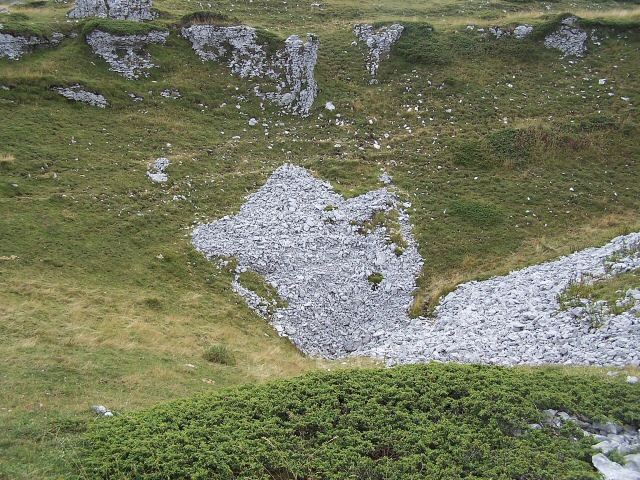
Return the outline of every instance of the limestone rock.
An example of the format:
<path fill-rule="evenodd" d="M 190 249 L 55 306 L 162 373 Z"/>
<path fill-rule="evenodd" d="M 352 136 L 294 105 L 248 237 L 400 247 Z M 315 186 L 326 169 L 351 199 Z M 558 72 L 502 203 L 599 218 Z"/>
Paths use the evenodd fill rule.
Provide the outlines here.
<path fill-rule="evenodd" d="M 293 35 L 286 39 L 284 48 L 278 50 L 272 55 L 268 55 L 266 47 L 258 42 L 258 36 L 255 28 L 241 25 L 235 26 L 193 25 L 182 29 L 182 35 L 190 41 L 195 52 L 204 61 L 219 61 L 224 59 L 231 71 L 241 77 L 256 80 L 253 90 L 257 96 L 268 100 L 281 106 L 286 110 L 304 116 L 308 114 L 317 95 L 317 84 L 314 78 L 314 70 L 317 62 L 318 40 L 309 34 L 304 42 L 298 36 Z M 271 88 L 265 89 L 265 81 Z"/>
<path fill-rule="evenodd" d="M 533 26 L 529 25 L 520 25 L 516 27 L 515 27 L 513 31 L 513 36 L 518 39 L 522 39 L 526 38 L 532 34 L 533 30 Z"/>
<path fill-rule="evenodd" d="M 168 35 L 168 31 L 153 30 L 144 35 L 115 35 L 95 29 L 87 35 L 87 42 L 95 53 L 103 58 L 110 66 L 111 70 L 130 80 L 137 79 L 141 76 L 149 76 L 148 70 L 156 66 L 151 61 L 151 54 L 141 52 L 150 44 L 164 44 Z"/>
<path fill-rule="evenodd" d="M 365 60 L 367 70 L 372 77 L 371 84 L 378 83 L 378 80 L 375 78 L 381 61 L 388 58 L 391 47 L 401 36 L 404 28 L 401 24 L 394 24 L 388 27 L 383 27 L 376 31 L 373 31 L 373 26 L 363 24 L 354 26 L 354 33 L 360 41 L 365 42 L 369 50 Z"/>
<path fill-rule="evenodd" d="M 138 21 L 151 20 L 155 17 L 151 11 L 152 4 L 151 0 L 77 0 L 75 9 L 68 13 L 68 18 L 73 18 L 98 17 L 125 20 Z"/>
<path fill-rule="evenodd" d="M 71 87 L 61 88 L 55 88 L 56 91 L 66 98 L 72 100 L 77 101 L 101 108 L 104 108 L 109 105 L 104 96 L 83 90 L 80 85 L 75 85 Z"/>
<path fill-rule="evenodd" d="M 149 179 L 156 183 L 160 183 L 168 181 L 168 175 L 166 174 L 166 170 L 170 164 L 168 158 L 164 157 L 160 157 L 152 164 L 148 164 L 147 169 L 147 175 Z"/>

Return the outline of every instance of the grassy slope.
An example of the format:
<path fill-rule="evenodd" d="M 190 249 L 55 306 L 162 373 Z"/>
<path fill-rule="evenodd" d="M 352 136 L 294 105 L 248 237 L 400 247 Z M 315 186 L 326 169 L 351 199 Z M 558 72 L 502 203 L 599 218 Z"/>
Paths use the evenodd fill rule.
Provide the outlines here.
<path fill-rule="evenodd" d="M 638 32 L 612 33 L 584 59 L 571 62 L 533 42 L 479 42 L 465 24 L 487 25 L 539 20 L 539 3 L 496 2 L 489 5 L 441 1 L 428 3 L 407 0 L 379 3 L 335 1 L 317 7 L 283 2 L 217 3 L 216 8 L 244 23 L 268 28 L 281 37 L 313 31 L 322 41 L 316 75 L 322 91 L 308 120 L 281 115 L 251 96 L 248 85 L 213 63 L 201 64 L 184 40 L 171 35 L 167 46 L 150 49 L 159 66 L 148 79 L 130 83 L 111 72 L 80 38 L 25 56 L 18 62 L 0 59 L 0 92 L 0 109 L 5 127 L 0 130 L 0 258 L 0 329 L 0 419 L 0 476 L 46 478 L 66 474 L 75 450 L 72 442 L 90 419 L 88 405 L 102 403 L 115 410 L 136 409 L 187 394 L 311 371 L 328 365 L 302 357 L 230 292 L 231 273 L 218 269 L 193 252 L 186 236 L 192 223 L 236 212 L 246 194 L 258 188 L 278 165 L 288 161 L 309 167 L 349 196 L 380 186 L 376 179 L 382 167 L 392 174 L 403 196 L 413 203 L 412 218 L 425 264 L 415 312 L 428 308 L 428 300 L 460 281 L 487 276 L 595 244 L 638 227 L 637 136 L 637 105 Z M 381 85 L 368 86 L 364 79 L 362 50 L 351 45 L 353 23 L 382 20 L 433 23 L 441 55 L 419 64 L 405 62 L 399 54 L 380 69 Z M 58 5 L 20 10 L 37 34 L 74 27 L 63 20 L 68 6 Z M 77 83 L 106 96 L 113 108 L 102 110 L 68 102 L 47 87 Z M 226 343 L 240 361 L 233 367 L 209 364 L 201 358 L 205 347 Z M 146 164 L 161 155 L 171 158 L 168 185 L 151 184 L 145 177 Z M 190 2 L 157 1 L 154 5 L 176 19 L 200 7 Z M 587 1 L 569 6 L 558 2 L 553 11 L 583 8 L 583 16 L 598 16 Z M 175 87 L 184 95 L 181 100 L 164 99 L 158 92 Z M 514 163 L 514 145 L 526 145 L 526 156 Z M 638 14 L 617 13 L 613 22 L 637 20 Z M 267 129 L 247 125 L 252 116 L 269 125 Z M 332 114 L 321 108 L 328 99 L 339 107 Z M 143 103 L 132 102 L 129 92 L 144 97 Z M 382 142 L 382 151 L 372 149 L 373 138 Z"/>

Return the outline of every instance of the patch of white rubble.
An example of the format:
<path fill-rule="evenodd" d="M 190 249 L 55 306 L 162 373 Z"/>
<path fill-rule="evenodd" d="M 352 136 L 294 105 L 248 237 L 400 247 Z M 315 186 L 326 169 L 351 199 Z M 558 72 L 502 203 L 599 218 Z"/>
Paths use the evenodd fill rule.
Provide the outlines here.
<path fill-rule="evenodd" d="M 255 28 L 241 25 L 234 26 L 192 25 L 182 29 L 182 36 L 190 41 L 195 52 L 202 61 L 213 61 L 226 60 L 226 64 L 232 72 L 243 78 L 268 80 L 272 88 L 265 91 L 262 81 L 254 86 L 254 93 L 259 97 L 270 101 L 282 107 L 286 110 L 304 116 L 308 114 L 316 98 L 318 89 L 314 74 L 319 43 L 315 37 L 308 34 L 304 42 L 296 34 L 285 39 L 284 48 L 278 50 L 272 55 L 268 55 L 266 46 L 258 43 L 258 36 Z"/>
<path fill-rule="evenodd" d="M 38 47 L 57 46 L 65 36 L 61 33 L 53 33 L 50 40 L 35 36 L 23 36 L 0 32 L 0 58 L 6 57 L 12 60 L 19 60 L 24 53 L 29 53 Z"/>
<path fill-rule="evenodd" d="M 59 94 L 70 100 L 78 101 L 93 106 L 104 108 L 109 105 L 109 104 L 103 95 L 90 92 L 82 89 L 81 85 L 75 85 L 71 87 L 60 87 L 55 89 Z"/>
<path fill-rule="evenodd" d="M 137 21 L 152 20 L 154 16 L 151 10 L 152 4 L 151 0 L 77 0 L 74 9 L 66 15 L 74 19 L 89 17 L 98 17 L 123 20 Z"/>
<path fill-rule="evenodd" d="M 159 44 L 164 45 L 168 36 L 168 31 L 151 30 L 148 34 L 138 35 L 116 35 L 101 31 L 96 29 L 89 33 L 86 38 L 94 53 L 102 57 L 109 65 L 111 70 L 130 80 L 137 79 L 141 76 L 147 77 L 150 69 L 156 67 L 151 61 L 150 53 L 141 53 L 149 44 Z"/>
<path fill-rule="evenodd" d="M 378 80 L 375 78 L 381 61 L 388 58 L 392 45 L 401 37 L 404 27 L 399 24 L 394 24 L 388 27 L 383 27 L 375 31 L 371 25 L 361 24 L 354 27 L 354 33 L 358 39 L 366 44 L 369 50 L 365 60 L 366 68 L 372 78 L 370 84 L 377 84 Z"/>
<path fill-rule="evenodd" d="M 578 56 L 582 56 L 587 49 L 586 42 L 588 37 L 587 33 L 575 27 L 577 21 L 577 17 L 568 17 L 562 20 L 562 26 L 554 33 L 546 37 L 544 43 L 547 48 L 557 48 L 566 56 L 571 55 Z"/>
<path fill-rule="evenodd" d="M 561 311 L 557 297 L 576 277 L 592 275 L 599 277 L 640 268 L 640 252 L 629 247 L 640 244 L 640 233 L 619 237 L 600 248 L 593 248 L 485 281 L 464 284 L 442 299 L 433 319 L 409 319 L 407 313 L 422 262 L 412 238 L 408 219 L 395 195 L 385 188 L 348 200 L 332 191 L 331 185 L 315 178 L 302 168 L 286 165 L 278 168 L 261 189 L 248 197 L 238 214 L 196 228 L 191 236 L 194 246 L 209 257 L 232 256 L 239 260 L 239 269 L 250 269 L 265 277 L 289 307 L 277 309 L 269 319 L 280 334 L 289 338 L 303 353 L 331 358 L 362 355 L 386 359 L 389 364 L 441 361 L 508 365 L 531 364 L 638 365 L 640 361 L 640 318 L 629 312 L 616 316 L 610 314 L 601 329 L 590 329 L 579 308 Z M 403 236 L 409 245 L 399 257 L 394 253 L 395 247 L 383 227 L 363 236 L 355 223 L 366 221 L 377 211 L 399 209 Z M 367 277 L 376 271 L 383 274 L 383 281 L 374 289 Z M 266 303 L 246 295 L 251 306 Z"/>
<path fill-rule="evenodd" d="M 383 228 L 367 234 L 358 234 L 359 226 L 353 223 L 367 221 L 376 211 L 401 210 L 402 206 L 393 193 L 384 188 L 348 200 L 334 192 L 330 184 L 315 178 L 304 169 L 291 165 L 284 165 L 275 171 L 268 181 L 259 191 L 249 196 L 237 215 L 197 227 L 191 236 L 195 247 L 210 257 L 233 256 L 239 260 L 239 269 L 249 268 L 261 275 L 276 288 L 280 298 L 288 303 L 288 307 L 277 309 L 271 320 L 277 332 L 290 338 L 304 353 L 333 358 L 357 352 L 380 336 L 380 332 L 390 328 L 402 329 L 409 321 L 407 311 L 412 301 L 415 279 L 420 270 L 422 263 L 412 238 L 406 214 L 400 213 L 402 234 L 409 245 L 399 257 Z M 384 277 L 375 289 L 367 278 L 376 271 Z"/>
<path fill-rule="evenodd" d="M 164 157 L 159 157 L 153 164 L 149 163 L 147 166 L 147 174 L 148 178 L 154 182 L 159 183 L 168 181 L 168 175 L 166 174 L 166 170 L 170 164 L 169 160 Z"/>
<path fill-rule="evenodd" d="M 507 27 L 503 27 L 497 26 L 489 27 L 489 32 L 494 35 L 498 39 L 511 36 L 517 39 L 524 39 L 530 36 L 533 31 L 534 27 L 533 26 L 524 24 L 516 26 L 513 30 L 509 30 Z"/>

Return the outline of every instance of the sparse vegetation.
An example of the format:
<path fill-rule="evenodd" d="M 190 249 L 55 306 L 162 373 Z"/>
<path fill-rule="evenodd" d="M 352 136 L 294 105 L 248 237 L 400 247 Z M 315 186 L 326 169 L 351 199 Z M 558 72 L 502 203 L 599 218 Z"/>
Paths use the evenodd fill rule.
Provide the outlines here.
<path fill-rule="evenodd" d="M 586 321 L 592 329 L 597 329 L 603 326 L 606 321 L 607 315 L 620 315 L 636 306 L 635 302 L 626 298 L 627 292 L 632 289 L 640 289 L 640 271 L 637 270 L 616 275 L 606 278 L 585 278 L 573 279 L 567 287 L 558 297 L 558 301 L 562 309 L 574 308 L 579 307 L 585 311 L 581 321 Z"/>
<path fill-rule="evenodd" d="M 288 306 L 287 302 L 282 300 L 278 294 L 276 289 L 270 284 L 259 274 L 250 270 L 247 270 L 239 274 L 238 281 L 244 287 L 261 297 L 266 303 L 264 306 L 268 313 L 272 314 L 277 308 L 284 308 Z"/>
<path fill-rule="evenodd" d="M 384 277 L 380 272 L 374 272 L 367 276 L 369 282 L 371 283 L 372 290 L 376 290 L 381 282 L 383 281 Z"/>

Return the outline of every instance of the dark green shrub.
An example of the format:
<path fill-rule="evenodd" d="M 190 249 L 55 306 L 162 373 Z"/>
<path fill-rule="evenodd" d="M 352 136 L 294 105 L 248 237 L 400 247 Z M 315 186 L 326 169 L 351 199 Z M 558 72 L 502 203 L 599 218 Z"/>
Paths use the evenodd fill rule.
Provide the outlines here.
<path fill-rule="evenodd" d="M 599 479 L 591 464 L 593 440 L 582 435 L 575 426 L 531 430 L 527 424 L 541 421 L 543 409 L 552 408 L 595 419 L 610 417 L 619 424 L 626 423 L 637 426 L 640 421 L 640 392 L 622 379 L 604 379 L 595 373 L 565 374 L 559 369 L 526 369 L 450 364 L 432 364 L 383 369 L 315 373 L 295 379 L 202 395 L 96 423 L 84 444 L 83 472 L 90 478 L 200 479 L 263 478 L 384 478 L 395 479 L 512 478 Z"/>

